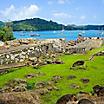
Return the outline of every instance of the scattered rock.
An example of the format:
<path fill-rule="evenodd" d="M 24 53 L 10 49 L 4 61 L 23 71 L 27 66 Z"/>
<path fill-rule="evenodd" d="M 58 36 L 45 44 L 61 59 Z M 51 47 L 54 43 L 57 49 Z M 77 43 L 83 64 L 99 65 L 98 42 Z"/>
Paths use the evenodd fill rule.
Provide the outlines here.
<path fill-rule="evenodd" d="M 54 60 L 54 64 L 64 64 L 64 62 L 60 60 L 56 60 L 55 62 Z"/>
<path fill-rule="evenodd" d="M 60 89 L 55 86 L 53 86 L 53 90 L 59 91 Z"/>
<path fill-rule="evenodd" d="M 40 89 L 36 89 L 35 92 L 41 95 L 44 95 L 50 92 L 49 91 L 47 88 L 38 88 Z"/>
<path fill-rule="evenodd" d="M 66 78 L 69 80 L 76 78 L 76 76 L 74 75 L 70 75 Z"/>
<path fill-rule="evenodd" d="M 11 91 L 16 92 L 20 92 L 27 91 L 26 86 L 24 84 L 22 85 L 17 86 Z"/>
<path fill-rule="evenodd" d="M 97 53 L 96 52 L 95 56 L 104 56 L 104 51 L 102 51 Z"/>
<path fill-rule="evenodd" d="M 36 73 L 32 74 L 33 73 L 25 75 L 25 77 L 29 79 L 30 78 L 42 76 L 45 76 L 47 74 L 40 72 Z"/>
<path fill-rule="evenodd" d="M 79 89 L 80 87 L 80 86 L 74 83 L 73 82 L 70 86 L 70 88 L 75 89 Z"/>
<path fill-rule="evenodd" d="M 74 67 L 80 66 L 84 65 L 85 62 L 82 60 L 78 61 L 77 61 L 71 66 Z"/>
<path fill-rule="evenodd" d="M 76 96 L 72 94 L 68 94 L 63 96 L 57 100 L 56 104 L 76 104 L 74 102 L 78 101 L 77 100 Z"/>
<path fill-rule="evenodd" d="M 30 57 L 29 60 L 32 64 L 36 64 L 38 60 L 36 57 Z"/>
<path fill-rule="evenodd" d="M 52 77 L 52 81 L 54 81 L 56 83 L 64 77 L 56 75 Z"/>
<path fill-rule="evenodd" d="M 97 96 L 104 96 L 104 87 L 102 86 L 97 85 L 93 87 L 93 90 L 96 95 L 97 93 Z"/>
<path fill-rule="evenodd" d="M 50 82 L 45 83 L 47 82 L 40 82 L 36 84 L 36 92 L 38 88 L 39 90 L 37 91 L 41 92 L 39 91 L 41 90 L 47 89 L 49 91 L 47 92 L 54 90 L 59 90 L 54 84 L 52 81 L 48 81 Z M 43 90 L 43 92 L 44 92 L 44 91 Z"/>
<path fill-rule="evenodd" d="M 55 59 L 47 59 L 46 62 L 48 64 L 63 64 L 64 62 L 58 59 L 54 58 Z"/>
<path fill-rule="evenodd" d="M 46 87 L 46 83 L 44 82 L 38 82 L 40 83 L 36 83 L 36 85 L 35 85 L 37 89 Z"/>
<path fill-rule="evenodd" d="M 96 104 L 94 103 L 88 99 L 82 99 L 77 103 L 80 104 Z"/>
<path fill-rule="evenodd" d="M 76 45 L 76 41 L 72 40 L 71 39 L 68 43 L 68 46 L 72 46 Z"/>
<path fill-rule="evenodd" d="M 7 93 L 0 94 L 0 104 L 40 104 L 40 97 L 37 93 L 33 92 L 31 92 L 27 91 L 29 92 L 17 92 L 19 93 L 15 92 Z"/>
<path fill-rule="evenodd" d="M 4 92 L 2 93 L 7 92 L 20 92 L 27 91 L 27 84 L 26 80 L 20 79 L 13 79 L 15 80 L 10 80 L 1 90 L 1 92 Z"/>
<path fill-rule="evenodd" d="M 82 99 L 87 98 L 87 99 L 91 98 L 91 94 L 87 92 L 84 92 L 80 91 L 77 95 L 78 100 L 79 99 Z"/>
<path fill-rule="evenodd" d="M 27 74 L 29 75 L 24 76 L 29 79 L 30 78 L 32 78 L 36 76 L 33 74 Z"/>
<path fill-rule="evenodd" d="M 82 78 L 81 81 L 81 82 L 85 83 L 83 84 L 89 83 L 90 80 L 86 78 Z"/>
<path fill-rule="evenodd" d="M 53 60 L 51 59 L 47 59 L 46 62 L 48 64 L 53 64 Z"/>
<path fill-rule="evenodd" d="M 50 92 L 51 91 L 53 90 L 53 86 L 47 86 L 47 88 Z"/>
<path fill-rule="evenodd" d="M 48 80 L 47 85 L 51 86 L 49 85 L 54 85 L 54 82 L 53 81 L 49 81 Z"/>

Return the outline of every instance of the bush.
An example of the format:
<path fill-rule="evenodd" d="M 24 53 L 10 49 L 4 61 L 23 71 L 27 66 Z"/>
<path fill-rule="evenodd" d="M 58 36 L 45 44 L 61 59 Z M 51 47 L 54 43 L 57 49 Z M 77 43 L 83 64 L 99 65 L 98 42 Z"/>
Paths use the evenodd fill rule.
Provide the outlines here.
<path fill-rule="evenodd" d="M 12 27 L 7 24 L 5 26 L 0 28 L 0 40 L 5 42 L 6 41 L 12 40 L 15 39 L 13 35 Z"/>

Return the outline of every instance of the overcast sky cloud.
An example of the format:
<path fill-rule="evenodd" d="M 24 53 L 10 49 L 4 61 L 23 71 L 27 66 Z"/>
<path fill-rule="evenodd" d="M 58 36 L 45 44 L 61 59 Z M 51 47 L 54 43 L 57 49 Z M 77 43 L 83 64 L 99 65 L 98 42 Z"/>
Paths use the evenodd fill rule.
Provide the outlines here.
<path fill-rule="evenodd" d="M 64 4 L 69 3 L 72 1 L 70 0 L 58 0 L 59 5 L 60 4 Z"/>
<path fill-rule="evenodd" d="M 72 18 L 72 15 L 62 12 L 55 12 L 57 13 L 53 13 L 53 16 L 56 18 L 62 18 L 66 19 L 67 17 L 67 19 Z"/>
<path fill-rule="evenodd" d="M 48 3 L 49 5 L 53 4 L 53 1 L 49 0 Z"/>
<path fill-rule="evenodd" d="M 81 21 L 82 20 L 86 19 L 86 16 L 82 15 L 84 16 L 80 16 Z"/>
<path fill-rule="evenodd" d="M 59 5 L 60 4 L 63 4 L 67 1 L 65 0 L 58 0 Z"/>
<path fill-rule="evenodd" d="M 32 5 L 21 7 L 23 8 L 17 8 L 13 5 L 12 5 L 9 7 L 5 9 L 0 11 L 0 16 L 1 14 L 2 18 L 10 20 L 19 20 L 23 19 L 30 18 L 34 17 L 39 10 L 39 7 L 37 5 L 33 4 Z"/>

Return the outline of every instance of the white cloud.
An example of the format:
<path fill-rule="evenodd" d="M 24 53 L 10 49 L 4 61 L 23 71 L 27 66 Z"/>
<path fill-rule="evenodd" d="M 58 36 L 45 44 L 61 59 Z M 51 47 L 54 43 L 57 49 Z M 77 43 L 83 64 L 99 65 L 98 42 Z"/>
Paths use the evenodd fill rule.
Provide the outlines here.
<path fill-rule="evenodd" d="M 66 4 L 66 3 L 70 4 L 71 2 L 71 0 L 48 0 L 48 2 L 47 2 L 49 5 L 53 4 L 57 4 L 55 3 L 60 4 Z"/>
<path fill-rule="evenodd" d="M 80 17 L 81 20 L 85 20 L 86 19 L 86 15 L 85 17 L 84 15 Z"/>
<path fill-rule="evenodd" d="M 14 20 L 18 20 L 22 19 L 31 18 L 35 16 L 39 9 L 39 7 L 37 5 L 33 4 L 34 5 L 26 6 L 21 8 L 17 8 L 13 5 L 12 5 L 4 10 L 0 11 L 0 14 L 4 20 L 4 17 L 7 21 L 7 19 Z"/>
<path fill-rule="evenodd" d="M 54 2 L 49 0 L 48 3 L 49 5 L 54 4 L 52 3 Z"/>
<path fill-rule="evenodd" d="M 71 0 L 58 0 L 58 3 L 61 4 L 70 3 Z"/>
<path fill-rule="evenodd" d="M 70 14 L 63 12 L 54 12 L 52 15 L 53 19 L 52 17 L 53 20 L 59 22 L 57 23 L 67 24 L 69 20 L 70 21 L 73 17 L 74 19 L 74 16 Z"/>
<path fill-rule="evenodd" d="M 59 5 L 60 4 L 64 4 L 66 0 L 58 0 Z"/>
<path fill-rule="evenodd" d="M 56 18 L 72 18 L 72 15 L 62 12 L 55 12 L 57 13 L 53 13 L 53 16 Z"/>

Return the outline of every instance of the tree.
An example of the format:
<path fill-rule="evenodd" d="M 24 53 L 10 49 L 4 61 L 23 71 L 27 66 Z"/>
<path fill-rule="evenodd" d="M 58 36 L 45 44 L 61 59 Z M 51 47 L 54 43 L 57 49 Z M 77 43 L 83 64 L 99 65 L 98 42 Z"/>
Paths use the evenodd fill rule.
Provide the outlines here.
<path fill-rule="evenodd" d="M 5 22 L 5 26 L 0 28 L 0 40 L 5 42 L 6 41 L 7 41 L 15 39 L 13 35 L 12 24 L 11 22 L 7 22 L 6 24 Z"/>

